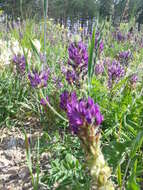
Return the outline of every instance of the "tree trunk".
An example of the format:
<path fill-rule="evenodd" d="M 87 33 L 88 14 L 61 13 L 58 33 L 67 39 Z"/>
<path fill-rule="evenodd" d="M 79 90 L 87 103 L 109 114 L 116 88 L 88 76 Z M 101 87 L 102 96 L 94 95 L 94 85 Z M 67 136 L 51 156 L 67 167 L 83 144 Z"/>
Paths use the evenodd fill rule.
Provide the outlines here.
<path fill-rule="evenodd" d="M 141 26 L 140 22 L 138 22 L 138 30 L 140 33 Z"/>

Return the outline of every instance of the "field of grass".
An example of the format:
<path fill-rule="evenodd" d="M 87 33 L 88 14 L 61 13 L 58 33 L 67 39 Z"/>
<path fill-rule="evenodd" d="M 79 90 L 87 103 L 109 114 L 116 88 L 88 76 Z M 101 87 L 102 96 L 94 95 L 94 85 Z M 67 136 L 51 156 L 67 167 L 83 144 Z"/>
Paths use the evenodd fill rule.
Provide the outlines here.
<path fill-rule="evenodd" d="M 33 190 L 41 189 L 58 190 L 110 190 L 114 189 L 125 190 L 136 190 L 143 189 L 143 147 L 142 143 L 143 139 L 143 41 L 142 32 L 137 32 L 135 27 L 130 33 L 130 28 L 129 24 L 121 24 L 120 28 L 116 29 L 106 22 L 104 26 L 100 25 L 92 30 L 92 34 L 84 35 L 84 29 L 80 29 L 77 35 L 72 34 L 67 30 L 49 20 L 47 22 L 47 29 L 44 38 L 44 22 L 36 23 L 28 20 L 8 31 L 0 33 L 0 128 L 10 130 L 14 127 L 19 129 L 22 133 L 25 140 L 25 152 Z M 27 133 L 27 129 L 32 129 L 32 134 L 36 132 L 38 126 L 41 129 L 36 138 L 33 145 Z"/>

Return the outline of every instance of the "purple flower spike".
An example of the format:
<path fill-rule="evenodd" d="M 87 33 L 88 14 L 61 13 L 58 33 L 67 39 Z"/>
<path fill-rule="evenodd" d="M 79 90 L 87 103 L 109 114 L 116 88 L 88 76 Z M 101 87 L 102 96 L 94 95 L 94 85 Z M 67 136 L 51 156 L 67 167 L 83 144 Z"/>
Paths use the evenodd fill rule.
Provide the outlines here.
<path fill-rule="evenodd" d="M 119 53 L 118 57 L 121 64 L 127 66 L 129 62 L 132 57 L 132 54 L 130 50 L 126 51 L 123 51 Z"/>
<path fill-rule="evenodd" d="M 85 66 L 88 64 L 88 52 L 86 46 L 81 42 L 77 42 L 79 43 L 71 43 L 68 49 L 69 55 L 69 64 L 74 64 L 74 66 L 86 65 Z"/>
<path fill-rule="evenodd" d="M 68 91 L 64 91 L 60 96 L 60 108 L 64 110 L 65 112 L 67 109 L 67 105 L 69 97 L 69 92 Z"/>
<path fill-rule="evenodd" d="M 28 77 L 30 81 L 32 87 L 46 87 L 47 85 L 47 83 L 49 75 L 49 70 L 44 70 L 46 71 L 43 71 L 39 73 L 35 71 L 31 72 L 28 73 Z"/>
<path fill-rule="evenodd" d="M 24 55 L 20 56 L 22 55 L 15 55 L 13 58 L 13 63 L 17 64 L 16 65 L 17 71 L 22 74 L 26 73 L 25 72 L 26 66 L 26 61 Z"/>
<path fill-rule="evenodd" d="M 99 48 L 100 54 L 104 49 L 104 44 L 103 39 L 100 43 Z"/>
<path fill-rule="evenodd" d="M 72 131 L 77 134 L 81 126 L 82 127 L 88 127 L 89 125 L 93 125 L 98 126 L 102 123 L 103 119 L 103 117 L 100 112 L 100 110 L 98 104 L 95 104 L 93 99 L 89 97 L 87 101 L 83 99 L 79 100 L 77 100 L 77 97 L 75 92 L 71 93 L 69 93 L 66 91 L 64 91 L 60 98 L 60 106 L 67 114 L 67 115 L 69 121 L 69 125 Z"/>
<path fill-rule="evenodd" d="M 118 61 L 114 60 L 113 60 L 111 65 L 108 66 L 108 75 L 109 79 L 108 80 L 108 84 L 109 88 L 112 88 L 113 83 L 117 83 L 120 79 L 121 78 L 125 75 L 125 71 L 123 67 L 122 67 Z"/>
<path fill-rule="evenodd" d="M 66 74 L 66 79 L 70 85 L 71 84 L 72 84 L 77 81 L 77 77 L 75 72 L 73 71 L 68 70 Z"/>
<path fill-rule="evenodd" d="M 121 32 L 118 32 L 117 35 L 117 40 L 120 41 L 124 41 L 124 37 Z"/>
<path fill-rule="evenodd" d="M 43 71 L 41 72 L 39 78 L 40 76 L 41 82 L 43 85 L 42 86 L 46 87 L 47 85 L 47 83 L 49 75 L 49 70 L 45 70 L 47 71 Z"/>
<path fill-rule="evenodd" d="M 119 41 L 120 42 L 125 41 L 125 36 L 120 32 L 122 31 L 118 31 L 117 34 L 116 38 L 118 42 Z"/>
<path fill-rule="evenodd" d="M 98 64 L 96 64 L 95 69 L 95 74 L 97 75 L 101 75 L 104 71 L 104 66 L 102 62 Z"/>
<path fill-rule="evenodd" d="M 40 80 L 39 74 L 34 72 L 32 73 L 29 72 L 28 75 L 28 77 L 30 81 L 32 87 L 37 87 L 41 82 L 41 78 Z"/>
<path fill-rule="evenodd" d="M 99 105 L 97 104 L 95 104 L 95 113 L 96 121 L 96 125 L 100 125 L 102 123 L 104 119 L 103 114 L 102 116 L 100 112 Z"/>
<path fill-rule="evenodd" d="M 66 79 L 70 85 L 75 84 L 76 86 L 80 86 L 80 82 L 78 81 L 82 81 L 84 75 L 84 79 L 87 72 L 88 64 L 88 54 L 87 47 L 81 42 L 75 42 L 71 43 L 68 49 L 69 56 L 68 63 L 68 64 L 71 68 L 65 72 L 66 76 Z"/>
<path fill-rule="evenodd" d="M 40 101 L 40 103 L 42 106 L 46 106 L 47 104 L 47 103 L 43 97 Z M 46 99 L 49 103 L 49 99 L 48 96 L 46 96 Z"/>
<path fill-rule="evenodd" d="M 138 80 L 138 78 L 137 74 L 132 74 L 132 76 L 130 78 L 130 84 L 133 86 L 135 86 Z"/>

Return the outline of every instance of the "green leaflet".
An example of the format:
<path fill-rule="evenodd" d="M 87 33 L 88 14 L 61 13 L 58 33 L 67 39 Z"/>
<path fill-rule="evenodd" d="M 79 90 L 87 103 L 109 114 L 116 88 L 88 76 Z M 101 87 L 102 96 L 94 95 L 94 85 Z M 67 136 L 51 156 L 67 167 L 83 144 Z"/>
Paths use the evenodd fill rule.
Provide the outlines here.
<path fill-rule="evenodd" d="M 143 131 L 140 131 L 137 135 L 132 144 L 132 148 L 130 153 L 130 157 L 131 159 L 136 155 L 136 151 L 141 147 L 143 140 Z"/>
<path fill-rule="evenodd" d="M 88 69 L 88 86 L 90 89 L 91 81 L 91 76 L 93 68 L 93 57 L 94 53 L 95 41 L 95 27 L 94 27 L 92 35 L 92 38 L 89 50 L 89 54 Z"/>
<path fill-rule="evenodd" d="M 30 38 L 29 39 L 31 45 L 31 49 L 32 47 L 33 52 L 35 55 L 38 61 L 41 62 L 39 53 L 38 52 L 35 46 Z"/>

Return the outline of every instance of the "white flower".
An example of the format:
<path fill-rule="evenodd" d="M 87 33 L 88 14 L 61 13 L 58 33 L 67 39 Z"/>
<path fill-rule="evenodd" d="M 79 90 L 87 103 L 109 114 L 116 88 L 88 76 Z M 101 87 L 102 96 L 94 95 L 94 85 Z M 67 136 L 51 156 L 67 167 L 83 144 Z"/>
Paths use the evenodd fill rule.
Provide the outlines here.
<path fill-rule="evenodd" d="M 11 44 L 11 49 L 14 55 L 15 53 L 15 55 L 22 54 L 23 53 L 22 48 L 20 46 L 19 42 L 16 40 L 12 39 Z"/>
<path fill-rule="evenodd" d="M 40 52 L 41 46 L 40 41 L 36 39 L 32 41 L 38 52 Z"/>

